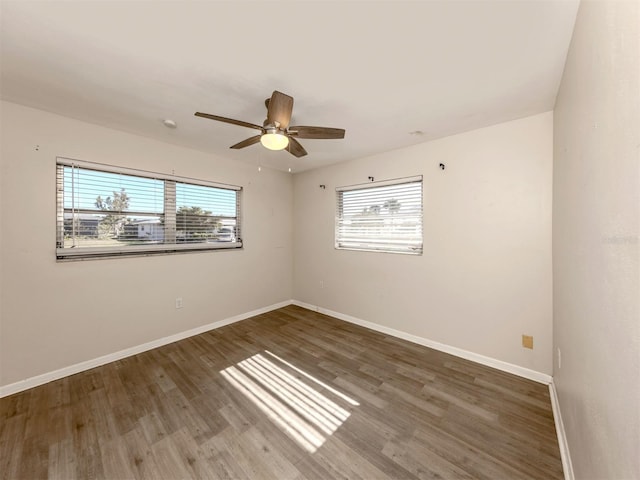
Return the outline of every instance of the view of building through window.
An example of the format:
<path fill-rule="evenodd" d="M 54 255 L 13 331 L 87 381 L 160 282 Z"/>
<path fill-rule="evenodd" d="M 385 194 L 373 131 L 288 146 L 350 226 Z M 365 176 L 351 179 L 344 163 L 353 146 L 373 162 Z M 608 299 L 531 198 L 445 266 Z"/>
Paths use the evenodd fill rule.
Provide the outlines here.
<path fill-rule="evenodd" d="M 227 188 L 187 182 L 182 179 L 150 174 L 137 175 L 111 170 L 106 166 L 69 163 L 59 160 L 58 164 L 57 241 L 57 257 L 98 254 L 103 256 L 111 251 L 118 254 L 139 252 L 146 249 L 155 252 L 163 252 L 193 248 L 200 249 L 229 248 L 241 246 L 238 218 L 240 187 Z"/>
<path fill-rule="evenodd" d="M 422 234 L 422 176 L 412 178 L 395 180 L 348 187 L 337 187 L 336 236 L 336 248 L 398 253 L 421 254 L 423 241 Z"/>

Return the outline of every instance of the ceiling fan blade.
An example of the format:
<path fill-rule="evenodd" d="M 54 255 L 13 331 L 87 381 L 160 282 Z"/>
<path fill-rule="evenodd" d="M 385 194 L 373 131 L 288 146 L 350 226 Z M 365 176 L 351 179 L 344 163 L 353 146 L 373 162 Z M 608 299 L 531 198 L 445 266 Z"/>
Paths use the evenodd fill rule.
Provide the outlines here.
<path fill-rule="evenodd" d="M 244 140 L 230 147 L 232 149 L 239 149 L 247 147 L 257 143 L 260 141 L 261 135 L 258 135 L 251 137 Z"/>
<path fill-rule="evenodd" d="M 345 129 L 323 127 L 305 126 L 291 126 L 288 132 L 289 134 L 298 138 L 313 139 L 342 139 L 345 135 Z"/>
<path fill-rule="evenodd" d="M 299 158 L 303 156 L 307 155 L 307 152 L 299 142 L 295 139 L 291 137 L 289 137 L 289 143 L 287 147 L 287 151 L 295 156 Z"/>
<path fill-rule="evenodd" d="M 195 115 L 201 117 L 222 122 L 231 124 L 255 129 L 263 131 L 263 127 L 257 125 L 242 121 L 205 113 L 200 112 L 196 112 Z"/>
<path fill-rule="evenodd" d="M 274 91 L 271 98 L 268 102 L 267 109 L 268 109 L 267 118 L 267 123 L 272 125 L 278 122 L 280 129 L 285 129 L 289 126 L 293 105 L 293 99 L 292 97 L 277 91 Z"/>

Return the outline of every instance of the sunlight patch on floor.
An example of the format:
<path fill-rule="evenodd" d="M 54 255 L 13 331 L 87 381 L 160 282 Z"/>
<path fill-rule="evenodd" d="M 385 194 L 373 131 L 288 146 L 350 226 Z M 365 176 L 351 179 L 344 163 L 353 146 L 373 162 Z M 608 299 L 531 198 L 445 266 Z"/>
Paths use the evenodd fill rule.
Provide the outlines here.
<path fill-rule="evenodd" d="M 249 399 L 278 426 L 310 453 L 314 452 L 323 444 L 327 437 L 334 433 L 345 420 L 350 416 L 350 412 L 346 410 L 322 393 L 308 385 L 276 363 L 275 360 L 344 401 L 353 406 L 359 406 L 358 402 L 267 350 L 266 353 L 270 358 L 259 353 L 221 371 L 222 376 Z"/>

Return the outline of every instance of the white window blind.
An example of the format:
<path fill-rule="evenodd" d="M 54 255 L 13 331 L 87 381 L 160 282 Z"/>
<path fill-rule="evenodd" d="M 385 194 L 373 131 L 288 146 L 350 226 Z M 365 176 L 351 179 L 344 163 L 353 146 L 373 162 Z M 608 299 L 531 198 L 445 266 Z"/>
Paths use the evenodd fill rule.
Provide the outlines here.
<path fill-rule="evenodd" d="M 336 248 L 394 253 L 421 254 L 423 247 L 423 236 L 422 219 L 423 215 L 422 176 L 344 187 L 336 188 L 337 202 L 335 237 Z"/>
<path fill-rule="evenodd" d="M 242 247 L 239 218 L 241 187 L 219 184 L 192 179 L 59 158 L 57 162 L 57 243 L 56 254 L 58 259 L 106 257 L 110 256 L 166 253 L 190 250 L 206 250 Z"/>

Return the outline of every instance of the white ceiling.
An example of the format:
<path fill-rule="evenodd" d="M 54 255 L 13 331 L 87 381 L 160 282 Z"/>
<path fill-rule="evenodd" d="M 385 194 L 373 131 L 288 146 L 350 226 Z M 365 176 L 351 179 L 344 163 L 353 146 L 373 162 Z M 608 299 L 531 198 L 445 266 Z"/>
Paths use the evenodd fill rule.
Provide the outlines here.
<path fill-rule="evenodd" d="M 576 14 L 579 0 L 487 1 L 286 2 L 206 1 L 1 1 L 1 98 L 93 123 L 253 163 L 296 172 L 377 153 L 553 109 Z M 255 134 L 254 130 L 195 117 L 193 112 L 200 111 L 260 124 L 265 117 L 264 100 L 276 89 L 295 97 L 292 124 L 346 128 L 345 140 L 301 140 L 310 155 L 297 159 L 286 152 L 269 152 L 258 144 L 242 150 L 229 150 L 228 146 Z M 177 122 L 178 128 L 172 131 L 161 124 L 166 117 Z M 408 134 L 419 129 L 424 135 Z"/>

